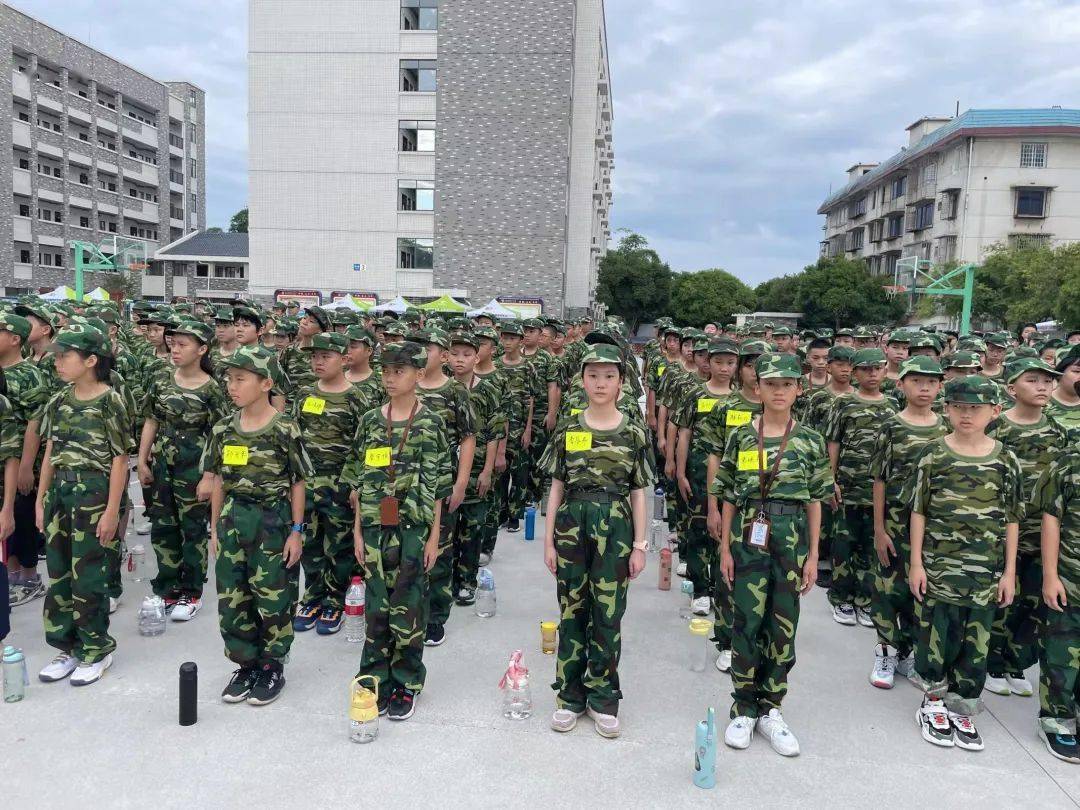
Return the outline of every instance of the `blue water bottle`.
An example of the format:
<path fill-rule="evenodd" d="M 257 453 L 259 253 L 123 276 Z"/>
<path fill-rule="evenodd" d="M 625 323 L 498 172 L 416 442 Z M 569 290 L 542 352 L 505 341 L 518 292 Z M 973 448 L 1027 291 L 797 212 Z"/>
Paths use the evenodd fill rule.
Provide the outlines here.
<path fill-rule="evenodd" d="M 697 724 L 695 738 L 695 763 L 693 780 L 695 785 L 701 788 L 708 789 L 714 788 L 716 784 L 715 768 L 717 751 L 715 717 L 714 708 L 708 707 L 707 720 L 701 721 Z"/>
<path fill-rule="evenodd" d="M 525 510 L 525 518 L 524 541 L 533 541 L 535 537 L 535 528 L 536 508 L 532 506 L 528 506 Z"/>

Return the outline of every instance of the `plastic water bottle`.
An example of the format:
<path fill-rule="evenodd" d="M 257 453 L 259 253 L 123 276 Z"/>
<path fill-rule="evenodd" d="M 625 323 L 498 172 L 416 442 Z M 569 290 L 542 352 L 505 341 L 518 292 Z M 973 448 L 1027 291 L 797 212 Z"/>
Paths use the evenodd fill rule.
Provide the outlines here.
<path fill-rule="evenodd" d="M 529 680 L 529 672 L 523 661 L 523 650 L 516 650 L 512 654 L 506 671 L 499 685 L 503 692 L 503 716 L 516 721 L 526 719 L 531 716 L 532 711 L 531 690 Z"/>
<path fill-rule="evenodd" d="M 6 645 L 3 650 L 2 663 L 3 685 L 3 697 L 5 702 L 11 703 L 21 701 L 25 696 L 26 688 L 29 682 L 25 657 L 21 649 Z"/>
<path fill-rule="evenodd" d="M 680 619 L 689 619 L 692 614 L 692 610 L 691 603 L 693 599 L 694 587 L 693 582 L 689 580 L 683 580 L 680 585 L 680 593 L 684 596 L 686 601 L 680 605 L 679 612 Z"/>
<path fill-rule="evenodd" d="M 714 788 L 716 784 L 715 770 L 717 750 L 717 740 L 714 709 L 709 706 L 706 720 L 700 721 L 697 725 L 695 735 L 695 766 L 693 778 L 694 784 L 700 788 L 709 789 Z"/>
<path fill-rule="evenodd" d="M 146 579 L 147 570 L 146 549 L 144 545 L 140 544 L 136 544 L 129 549 L 127 557 L 127 571 L 131 574 L 134 581 L 140 582 Z"/>
<path fill-rule="evenodd" d="M 688 629 L 690 634 L 689 661 L 691 671 L 698 672 L 706 672 L 711 657 L 715 650 L 709 636 L 714 624 L 708 620 L 703 618 L 695 618 L 690 621 Z"/>
<path fill-rule="evenodd" d="M 670 590 L 671 586 L 672 572 L 672 554 L 670 549 L 665 547 L 660 551 L 660 562 L 658 576 L 658 588 L 661 590 Z"/>
<path fill-rule="evenodd" d="M 530 542 L 534 540 L 535 536 L 536 508 L 529 505 L 525 510 L 525 517 L 524 540 Z"/>
<path fill-rule="evenodd" d="M 366 636 L 365 601 L 365 588 L 361 577 L 354 576 L 345 598 L 345 638 L 348 643 L 364 643 Z"/>
<path fill-rule="evenodd" d="M 153 637 L 163 635 L 166 629 L 166 612 L 164 600 L 160 596 L 152 595 L 144 598 L 138 613 L 138 631 L 140 635 Z"/>
<path fill-rule="evenodd" d="M 478 585 L 475 602 L 475 613 L 477 617 L 486 618 L 494 616 L 496 612 L 496 596 L 494 576 L 490 569 L 483 567 L 478 570 L 477 581 Z"/>
<path fill-rule="evenodd" d="M 364 744 L 376 740 L 379 728 L 379 714 L 377 700 L 379 685 L 379 677 L 372 675 L 365 675 L 353 678 L 350 688 L 350 707 L 349 711 L 350 727 L 350 740 L 355 743 Z"/>

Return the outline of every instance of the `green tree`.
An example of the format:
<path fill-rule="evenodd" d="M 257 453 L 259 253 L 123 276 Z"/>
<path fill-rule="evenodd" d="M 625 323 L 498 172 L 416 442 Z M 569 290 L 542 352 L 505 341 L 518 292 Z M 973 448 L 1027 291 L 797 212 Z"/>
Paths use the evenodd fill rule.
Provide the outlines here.
<path fill-rule="evenodd" d="M 670 300 L 672 279 L 671 269 L 648 244 L 644 236 L 627 231 L 621 239 L 617 248 L 608 252 L 601 260 L 597 284 L 597 300 L 606 305 L 609 314 L 622 316 L 632 332 L 642 323 L 651 321 L 667 312 Z"/>
<path fill-rule="evenodd" d="M 248 209 L 244 208 L 233 215 L 230 221 L 229 232 L 236 233 L 248 233 Z"/>
<path fill-rule="evenodd" d="M 801 274 L 795 275 L 786 275 L 774 278 L 762 283 L 755 288 L 756 306 L 757 311 L 772 312 L 790 312 L 795 310 Z"/>
<path fill-rule="evenodd" d="M 208 227 L 206 230 L 207 233 L 222 233 L 223 229 L 214 225 L 213 227 Z"/>
<path fill-rule="evenodd" d="M 678 274 L 671 298 L 671 310 L 677 322 L 685 326 L 701 327 L 710 322 L 721 323 L 733 321 L 733 313 L 753 310 L 756 300 L 755 292 L 733 275 L 721 269 L 709 269 L 696 272 Z"/>
<path fill-rule="evenodd" d="M 827 327 L 838 328 L 845 325 L 894 323 L 905 315 L 906 303 L 903 298 L 889 299 L 879 279 L 872 276 L 861 260 L 853 260 L 841 257 L 819 259 L 817 263 L 806 267 L 799 278 L 798 293 L 795 299 L 796 309 L 803 313 L 802 324 L 811 328 Z"/>

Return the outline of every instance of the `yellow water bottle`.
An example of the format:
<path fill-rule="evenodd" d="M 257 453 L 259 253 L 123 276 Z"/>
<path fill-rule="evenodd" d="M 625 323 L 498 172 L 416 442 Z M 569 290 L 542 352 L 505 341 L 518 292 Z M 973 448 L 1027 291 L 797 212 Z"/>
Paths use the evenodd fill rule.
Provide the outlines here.
<path fill-rule="evenodd" d="M 378 700 L 379 678 L 373 675 L 363 675 L 352 679 L 350 690 L 350 740 L 356 743 L 368 743 L 376 739 L 378 732 L 379 711 Z"/>

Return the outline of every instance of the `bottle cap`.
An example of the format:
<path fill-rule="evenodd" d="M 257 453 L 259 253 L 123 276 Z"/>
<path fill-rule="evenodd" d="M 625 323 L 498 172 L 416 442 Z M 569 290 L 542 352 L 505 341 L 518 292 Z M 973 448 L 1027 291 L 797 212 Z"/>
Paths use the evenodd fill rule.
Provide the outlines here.
<path fill-rule="evenodd" d="M 712 622 L 703 618 L 695 618 L 690 621 L 689 628 L 691 633 L 698 636 L 707 636 L 713 626 Z"/>
<path fill-rule="evenodd" d="M 360 576 L 353 576 L 351 580 L 352 585 L 353 584 L 362 584 L 363 580 L 364 579 Z"/>

